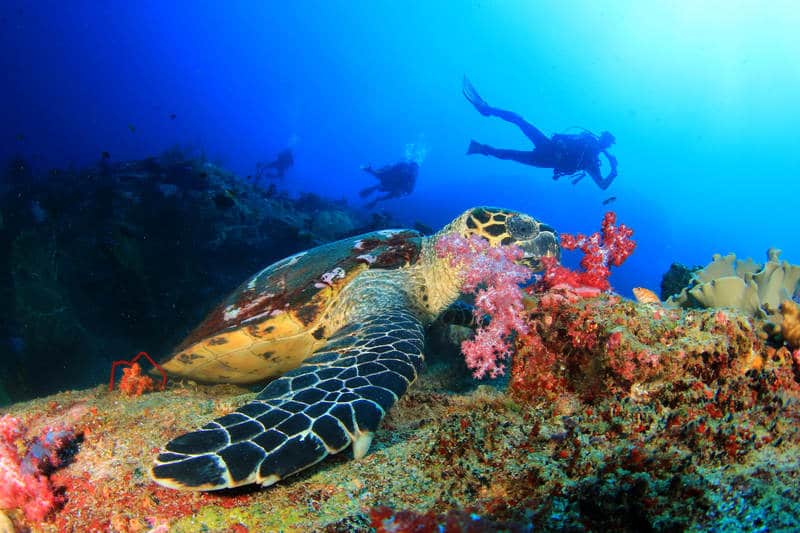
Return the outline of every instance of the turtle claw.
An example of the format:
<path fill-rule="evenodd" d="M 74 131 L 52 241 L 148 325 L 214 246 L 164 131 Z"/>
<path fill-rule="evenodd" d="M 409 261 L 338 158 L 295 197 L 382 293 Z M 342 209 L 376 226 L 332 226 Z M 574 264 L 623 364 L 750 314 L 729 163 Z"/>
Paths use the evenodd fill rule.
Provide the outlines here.
<path fill-rule="evenodd" d="M 367 453 L 373 439 L 374 433 L 372 432 L 363 432 L 355 439 L 352 445 L 353 449 L 354 458 L 358 460 L 363 458 Z"/>

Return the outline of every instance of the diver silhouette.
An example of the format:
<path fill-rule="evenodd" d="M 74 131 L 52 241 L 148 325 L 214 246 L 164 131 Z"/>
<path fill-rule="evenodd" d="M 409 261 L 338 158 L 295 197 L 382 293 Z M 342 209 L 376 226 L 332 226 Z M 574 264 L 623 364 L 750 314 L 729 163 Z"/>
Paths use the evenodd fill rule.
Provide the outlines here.
<path fill-rule="evenodd" d="M 292 167 L 294 162 L 293 153 L 291 149 L 287 148 L 277 154 L 276 159 L 268 163 L 258 163 L 256 170 L 256 179 L 278 179 L 283 178 L 287 170 Z"/>
<path fill-rule="evenodd" d="M 380 201 L 407 196 L 413 191 L 418 173 L 419 169 L 419 164 L 414 161 L 406 161 L 382 167 L 378 169 L 373 169 L 370 165 L 362 166 L 361 169 L 377 178 L 380 183 L 363 189 L 359 193 L 360 197 L 364 198 L 375 192 L 385 192 L 386 194 L 375 198 L 364 206 L 370 210 Z"/>
<path fill-rule="evenodd" d="M 616 142 L 614 136 L 606 130 L 597 136 L 588 131 L 577 134 L 555 134 L 549 137 L 514 112 L 491 107 L 477 92 L 468 79 L 464 76 L 463 85 L 463 94 L 472 105 L 484 116 L 495 116 L 518 126 L 523 133 L 535 145 L 533 150 L 498 149 L 472 140 L 466 154 L 480 154 L 517 162 L 541 168 L 553 168 L 553 180 L 566 176 L 573 176 L 572 185 L 577 184 L 587 173 L 601 190 L 607 189 L 617 175 L 617 160 L 607 149 Z M 610 167 L 608 176 L 602 177 L 599 156 L 602 152 L 607 159 Z"/>

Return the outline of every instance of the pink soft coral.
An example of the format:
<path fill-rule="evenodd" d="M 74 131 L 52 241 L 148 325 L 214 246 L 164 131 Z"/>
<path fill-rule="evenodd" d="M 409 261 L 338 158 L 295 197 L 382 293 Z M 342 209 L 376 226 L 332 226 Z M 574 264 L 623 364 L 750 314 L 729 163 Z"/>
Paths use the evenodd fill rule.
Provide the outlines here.
<path fill-rule="evenodd" d="M 486 240 L 474 235 L 468 239 L 459 235 L 449 235 L 439 239 L 435 245 L 438 257 L 447 257 L 451 265 L 458 268 L 462 277 L 462 292 L 475 292 L 475 308 L 473 312 L 477 322 L 482 323 L 485 316 L 490 316 L 490 322 L 479 327 L 473 338 L 463 342 L 461 347 L 467 364 L 477 379 L 487 375 L 494 377 L 504 374 L 504 361 L 510 357 L 512 350 L 508 338 L 512 331 L 527 332 L 527 323 L 524 316 L 523 294 L 518 285 L 529 279 L 534 272 L 517 262 L 523 258 L 523 251 L 515 245 L 492 247 Z"/>
<path fill-rule="evenodd" d="M 27 441 L 22 421 L 14 416 L 6 415 L 0 418 L 0 509 L 21 508 L 29 521 L 41 521 L 52 511 L 63 503 L 63 497 L 55 492 L 46 472 L 60 465 L 59 451 L 74 437 L 74 432 L 60 427 L 44 429 L 41 436 Z"/>

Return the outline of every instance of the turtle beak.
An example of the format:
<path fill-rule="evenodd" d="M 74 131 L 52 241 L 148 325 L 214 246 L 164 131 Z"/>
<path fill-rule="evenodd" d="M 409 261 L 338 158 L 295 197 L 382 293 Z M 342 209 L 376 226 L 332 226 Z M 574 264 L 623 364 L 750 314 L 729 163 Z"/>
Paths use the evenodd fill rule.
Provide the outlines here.
<path fill-rule="evenodd" d="M 522 259 L 518 262 L 521 264 L 535 271 L 541 270 L 541 265 L 539 260 L 540 258 L 531 254 L 526 252 Z"/>
<path fill-rule="evenodd" d="M 541 258 L 552 256 L 559 257 L 558 248 L 551 249 L 546 247 L 544 248 L 532 240 L 528 241 L 518 242 L 517 244 L 523 251 L 523 258 L 518 262 L 521 264 L 531 269 L 535 272 L 539 272 L 543 270 L 543 266 L 541 262 Z"/>
<path fill-rule="evenodd" d="M 531 269 L 536 270 L 540 269 L 539 260 L 540 256 L 534 251 L 531 241 L 519 241 L 515 244 L 521 248 L 523 252 L 523 257 L 517 261 L 520 264 Z"/>

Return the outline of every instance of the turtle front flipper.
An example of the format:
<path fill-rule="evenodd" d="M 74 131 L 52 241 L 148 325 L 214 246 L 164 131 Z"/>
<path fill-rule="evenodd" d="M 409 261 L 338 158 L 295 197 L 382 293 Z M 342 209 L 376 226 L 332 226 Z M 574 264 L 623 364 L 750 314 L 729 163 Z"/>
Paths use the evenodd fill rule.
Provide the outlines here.
<path fill-rule="evenodd" d="M 157 483 L 171 488 L 194 490 L 214 490 L 256 483 L 266 486 L 317 463 L 330 454 L 341 452 L 352 443 L 356 459 L 366 454 L 374 432 L 385 414 L 416 378 L 423 365 L 423 326 L 410 311 L 399 309 L 368 317 L 343 328 L 329 338 L 325 346 L 304 361 L 303 365 L 268 384 L 255 399 L 234 412 L 217 419 L 197 430 L 180 436 L 169 442 L 157 457 L 150 474 Z"/>

